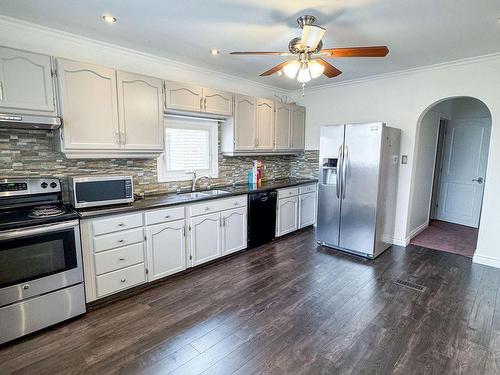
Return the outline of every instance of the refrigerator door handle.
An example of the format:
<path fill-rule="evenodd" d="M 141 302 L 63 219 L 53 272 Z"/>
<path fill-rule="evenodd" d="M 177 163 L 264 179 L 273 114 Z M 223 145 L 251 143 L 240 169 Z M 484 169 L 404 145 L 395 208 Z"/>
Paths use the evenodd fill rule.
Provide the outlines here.
<path fill-rule="evenodd" d="M 336 177 L 336 195 L 340 200 L 341 188 L 341 184 L 340 171 L 342 170 L 341 167 L 341 162 L 343 155 L 343 147 L 342 145 L 339 147 L 338 156 L 337 170 Z"/>
<path fill-rule="evenodd" d="M 345 199 L 346 195 L 346 187 L 347 169 L 347 165 L 349 153 L 348 152 L 348 148 L 346 144 L 345 146 L 345 152 L 343 152 L 342 171 L 342 198 Z"/>

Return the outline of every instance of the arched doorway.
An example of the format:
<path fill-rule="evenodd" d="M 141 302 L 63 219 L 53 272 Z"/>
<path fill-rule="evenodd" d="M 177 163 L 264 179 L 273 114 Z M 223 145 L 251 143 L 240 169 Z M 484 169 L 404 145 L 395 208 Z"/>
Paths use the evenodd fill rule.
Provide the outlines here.
<path fill-rule="evenodd" d="M 410 214 L 408 224 L 412 244 L 472 257 L 476 247 L 481 214 L 491 129 L 491 113 L 483 101 L 470 97 L 458 97 L 442 100 L 432 105 L 421 115 L 417 130 L 412 187 Z"/>

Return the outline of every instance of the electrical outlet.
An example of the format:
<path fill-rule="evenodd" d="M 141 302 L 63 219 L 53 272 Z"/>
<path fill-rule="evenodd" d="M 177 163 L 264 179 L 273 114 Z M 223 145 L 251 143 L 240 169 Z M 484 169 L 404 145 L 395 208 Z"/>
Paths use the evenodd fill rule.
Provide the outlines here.
<path fill-rule="evenodd" d="M 402 155 L 401 160 L 401 164 L 408 164 L 408 155 Z"/>

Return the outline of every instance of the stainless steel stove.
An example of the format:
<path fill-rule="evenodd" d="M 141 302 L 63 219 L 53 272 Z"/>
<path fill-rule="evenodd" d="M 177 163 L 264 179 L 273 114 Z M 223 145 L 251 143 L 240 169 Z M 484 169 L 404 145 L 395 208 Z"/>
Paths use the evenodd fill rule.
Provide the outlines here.
<path fill-rule="evenodd" d="M 79 216 L 73 209 L 63 204 L 59 179 L 0 178 L 0 344 L 81 314 L 85 313 L 85 303 L 79 223 Z"/>

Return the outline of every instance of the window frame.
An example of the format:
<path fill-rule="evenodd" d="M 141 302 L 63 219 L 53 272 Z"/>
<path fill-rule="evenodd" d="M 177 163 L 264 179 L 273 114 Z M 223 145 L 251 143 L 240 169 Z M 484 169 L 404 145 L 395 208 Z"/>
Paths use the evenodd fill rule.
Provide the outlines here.
<path fill-rule="evenodd" d="M 166 129 L 170 127 L 178 129 L 209 130 L 209 150 L 210 160 L 208 169 L 202 169 L 194 170 L 198 176 L 207 175 L 211 178 L 218 178 L 218 127 L 219 123 L 217 120 L 200 118 L 192 118 L 166 115 L 164 119 L 164 127 L 163 136 L 165 140 L 164 144 L 165 151 L 157 158 L 157 174 L 158 182 L 164 182 L 187 181 L 192 180 L 192 170 L 170 172 L 166 171 L 166 149 L 167 145 L 166 138 Z"/>

